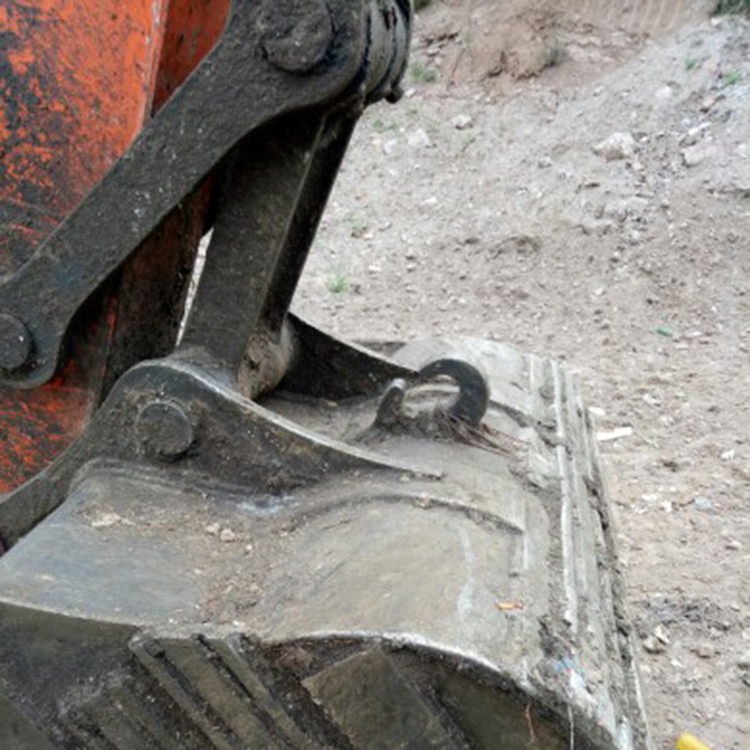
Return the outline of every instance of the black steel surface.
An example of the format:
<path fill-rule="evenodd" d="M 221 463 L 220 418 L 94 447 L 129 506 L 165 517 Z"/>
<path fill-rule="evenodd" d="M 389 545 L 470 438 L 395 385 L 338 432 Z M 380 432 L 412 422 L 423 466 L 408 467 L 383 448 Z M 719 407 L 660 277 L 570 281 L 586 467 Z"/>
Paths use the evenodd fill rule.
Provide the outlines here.
<path fill-rule="evenodd" d="M 251 398 L 274 388 L 289 369 L 294 337 L 284 328 L 287 312 L 356 121 L 353 117 L 315 113 L 289 117 L 264 129 L 237 150 L 230 167 L 205 264 L 180 347 L 186 354 L 197 348 L 208 354 L 235 376 L 242 393 Z"/>

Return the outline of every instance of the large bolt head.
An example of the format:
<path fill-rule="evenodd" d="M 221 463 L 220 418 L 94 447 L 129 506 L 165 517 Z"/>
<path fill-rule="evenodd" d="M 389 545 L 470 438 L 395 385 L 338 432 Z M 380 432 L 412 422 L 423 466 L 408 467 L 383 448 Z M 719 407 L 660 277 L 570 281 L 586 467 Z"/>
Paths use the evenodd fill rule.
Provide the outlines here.
<path fill-rule="evenodd" d="M 162 459 L 175 459 L 185 454 L 194 443 L 195 437 L 193 425 L 189 417 L 181 406 L 175 403 L 167 401 L 153 401 L 145 406 L 140 412 L 137 418 L 136 431 L 139 441 L 147 453 Z"/>
<path fill-rule="evenodd" d="M 330 13 L 324 0 L 265 0 L 260 18 L 262 33 L 262 46 L 270 62 L 276 67 L 287 72 L 298 74 L 306 73 L 323 60 L 328 51 L 334 35 Z"/>
<path fill-rule="evenodd" d="M 0 314 L 0 369 L 10 372 L 17 370 L 27 363 L 31 355 L 33 347 L 33 338 L 30 332 L 23 322 L 11 315 Z"/>

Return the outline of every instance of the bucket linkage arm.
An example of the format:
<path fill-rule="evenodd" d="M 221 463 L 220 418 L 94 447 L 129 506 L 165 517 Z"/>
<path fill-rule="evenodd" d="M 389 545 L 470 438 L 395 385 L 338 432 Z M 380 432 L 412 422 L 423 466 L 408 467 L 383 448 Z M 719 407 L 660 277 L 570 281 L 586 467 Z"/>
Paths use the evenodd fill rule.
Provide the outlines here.
<path fill-rule="evenodd" d="M 304 203 L 303 225 L 292 226 L 295 260 L 282 283 L 289 292 L 307 254 L 301 232 L 311 237 L 347 141 L 347 134 L 365 104 L 384 98 L 397 98 L 407 55 L 410 19 L 408 8 L 395 0 L 283 0 L 267 0 L 259 5 L 253 0 L 233 0 L 223 35 L 209 55 L 141 133 L 124 156 L 18 272 L 0 282 L 0 382 L 10 387 L 33 388 L 49 381 L 56 371 L 67 332 L 80 307 L 138 248 L 179 204 L 218 166 L 241 162 L 246 151 L 257 151 L 256 138 L 263 131 L 271 137 L 267 145 L 279 156 L 289 147 L 296 162 L 300 193 L 265 173 L 263 191 L 292 190 L 276 198 L 277 202 Z M 289 221 L 288 206 L 279 221 Z"/>

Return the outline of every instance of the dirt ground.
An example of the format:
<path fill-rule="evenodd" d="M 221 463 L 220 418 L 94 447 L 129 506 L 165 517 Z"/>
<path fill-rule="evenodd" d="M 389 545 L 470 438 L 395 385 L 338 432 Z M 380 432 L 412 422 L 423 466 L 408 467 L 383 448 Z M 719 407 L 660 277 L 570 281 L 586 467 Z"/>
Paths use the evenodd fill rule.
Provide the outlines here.
<path fill-rule="evenodd" d="M 308 266 L 296 307 L 302 314 L 348 338 L 393 340 L 448 333 L 478 335 L 563 359 L 578 376 L 597 421 L 619 525 L 620 550 L 628 576 L 630 610 L 640 640 L 642 673 L 656 749 L 674 748 L 676 735 L 688 730 L 715 748 L 745 750 L 750 746 L 750 378 L 750 22 L 737 18 L 711 19 L 709 2 L 678 0 L 506 0 L 434 0 L 418 17 L 414 55 L 401 104 L 370 109 L 358 132 Z"/>

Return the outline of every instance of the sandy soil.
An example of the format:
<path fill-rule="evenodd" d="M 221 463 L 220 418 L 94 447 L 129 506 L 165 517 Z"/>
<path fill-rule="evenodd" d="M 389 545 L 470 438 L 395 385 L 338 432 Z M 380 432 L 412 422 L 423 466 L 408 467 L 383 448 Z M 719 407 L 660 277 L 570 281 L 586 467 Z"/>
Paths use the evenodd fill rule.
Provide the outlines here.
<path fill-rule="evenodd" d="M 347 338 L 396 339 L 455 332 L 487 337 L 560 358 L 577 374 L 603 433 L 621 432 L 601 442 L 618 518 L 621 553 L 628 575 L 630 608 L 642 647 L 642 669 L 656 749 L 673 748 L 677 734 L 689 730 L 716 748 L 750 748 L 750 371 L 750 21 L 710 18 L 706 2 L 652 1 L 435 0 L 419 17 L 407 97 L 397 106 L 373 107 L 360 128 L 309 263 L 296 306 L 301 313 Z"/>

